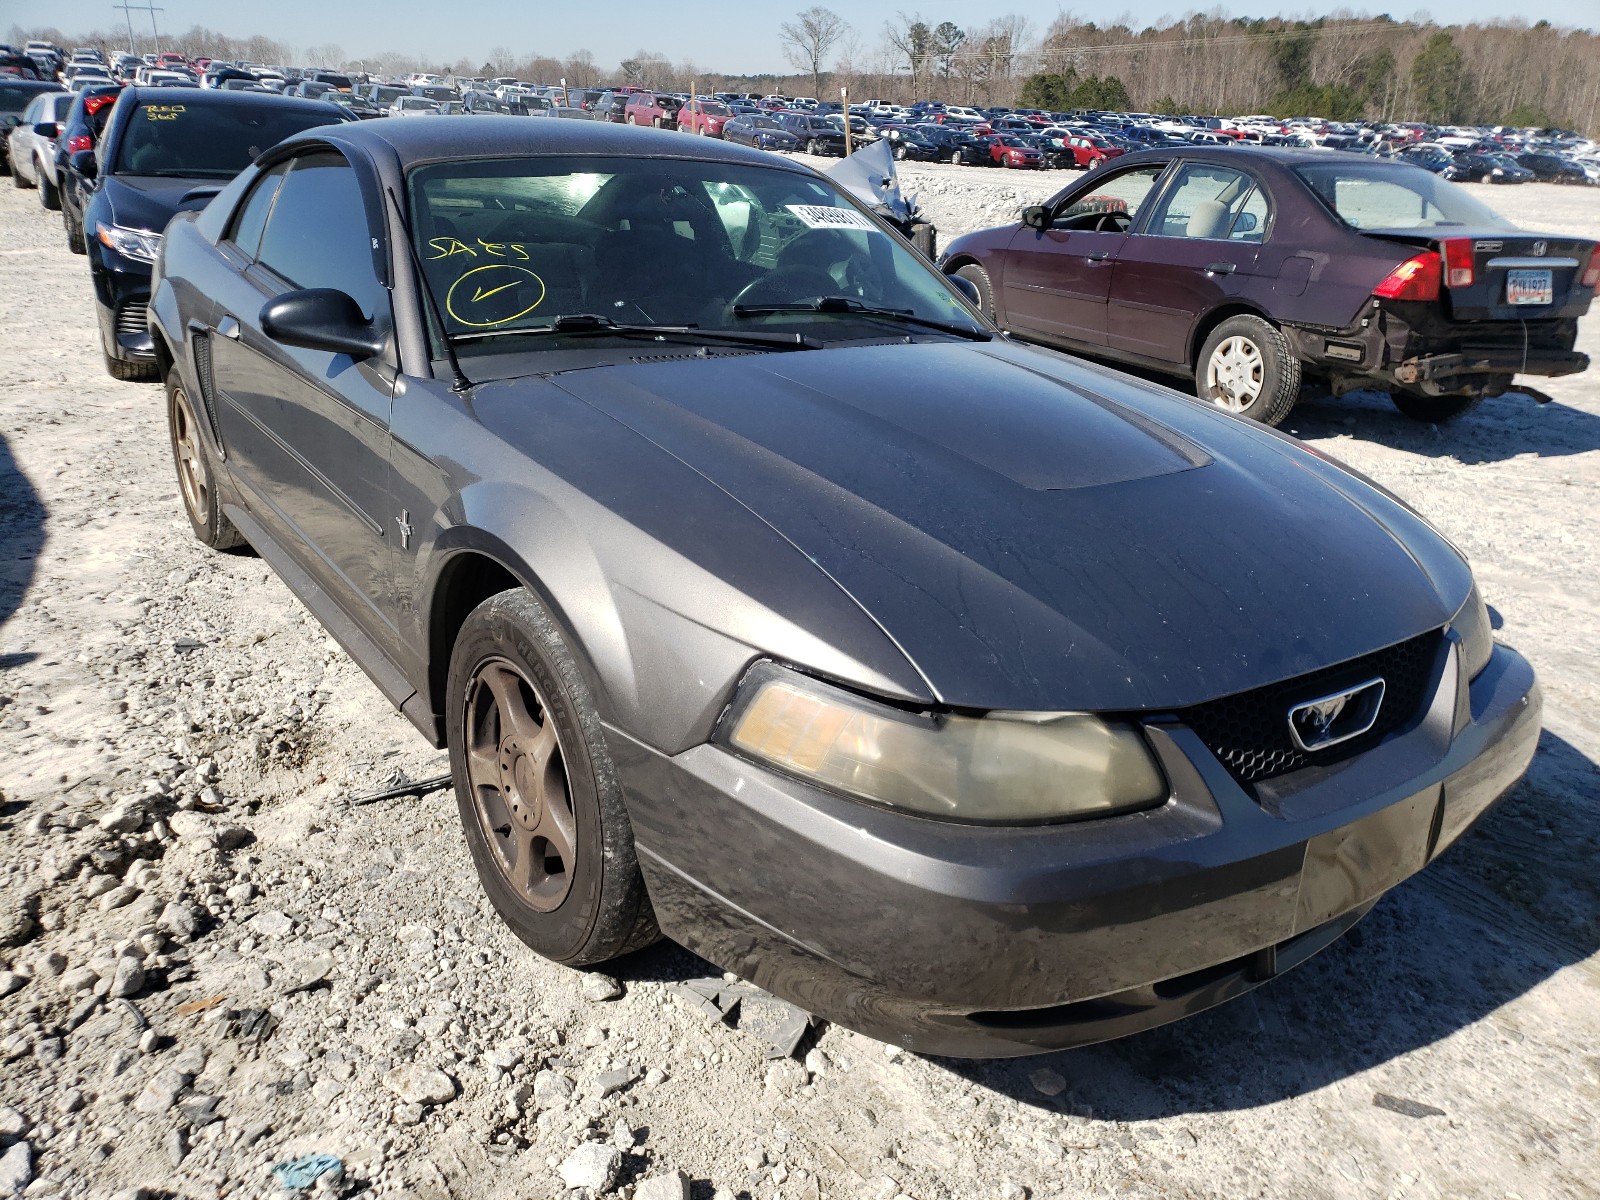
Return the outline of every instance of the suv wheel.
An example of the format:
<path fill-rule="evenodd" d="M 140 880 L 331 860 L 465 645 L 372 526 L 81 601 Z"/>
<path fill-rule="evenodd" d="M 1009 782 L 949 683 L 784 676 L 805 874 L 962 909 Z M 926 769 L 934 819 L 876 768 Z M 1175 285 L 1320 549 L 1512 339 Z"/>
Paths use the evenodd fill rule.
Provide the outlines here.
<path fill-rule="evenodd" d="M 806 144 L 806 151 L 809 155 L 816 156 L 820 156 L 821 152 L 820 145 L 817 139 L 811 137 Z"/>
<path fill-rule="evenodd" d="M 167 374 L 166 387 L 169 436 L 181 497 L 195 537 L 211 549 L 223 550 L 241 546 L 246 542 L 236 528 L 222 512 L 213 470 L 196 415 L 178 372 L 176 367 Z"/>
<path fill-rule="evenodd" d="M 1394 405 L 1405 416 L 1416 421 L 1437 424 L 1454 420 L 1478 407 L 1483 402 L 1484 396 L 1462 396 L 1458 395 L 1428 396 L 1406 391 L 1395 391 L 1391 396 Z"/>
<path fill-rule="evenodd" d="M 492 596 L 466 617 L 450 656 L 446 703 L 452 773 L 466 839 L 481 883 L 495 909 L 520 939 L 545 957 L 572 967 L 598 963 L 648 944 L 659 936 L 638 864 L 621 786 L 587 684 L 554 619 L 530 593 L 519 589 Z"/>
<path fill-rule="evenodd" d="M 1298 397 L 1302 368 L 1279 329 L 1260 317 L 1243 315 L 1226 319 L 1213 330 L 1199 354 L 1195 370 L 1196 394 L 1202 399 L 1239 416 L 1275 427 L 1286 417 Z"/>

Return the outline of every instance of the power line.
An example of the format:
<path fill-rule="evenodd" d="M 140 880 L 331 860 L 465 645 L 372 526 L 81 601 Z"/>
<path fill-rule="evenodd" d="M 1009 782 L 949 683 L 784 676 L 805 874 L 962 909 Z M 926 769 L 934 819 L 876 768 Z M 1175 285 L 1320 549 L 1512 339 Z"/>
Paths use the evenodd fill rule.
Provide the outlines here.
<path fill-rule="evenodd" d="M 131 15 L 133 11 L 149 12 L 152 25 L 152 34 L 157 54 L 161 54 L 161 45 L 155 14 L 164 11 L 164 7 L 158 7 L 148 2 L 136 5 L 126 0 L 120 4 L 114 4 L 112 9 L 124 11 L 128 26 L 130 53 L 136 53 L 134 42 L 134 35 Z"/>

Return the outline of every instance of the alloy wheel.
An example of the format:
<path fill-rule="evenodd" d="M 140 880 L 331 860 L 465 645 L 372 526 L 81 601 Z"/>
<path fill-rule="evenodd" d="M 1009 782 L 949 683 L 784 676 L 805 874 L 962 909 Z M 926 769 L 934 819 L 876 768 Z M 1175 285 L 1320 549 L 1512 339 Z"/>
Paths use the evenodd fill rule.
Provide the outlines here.
<path fill-rule="evenodd" d="M 516 666 L 504 658 L 491 658 L 478 668 L 469 684 L 463 731 L 467 770 L 473 807 L 503 878 L 522 900 L 538 912 L 549 912 L 559 907 L 571 891 L 576 845 L 576 825 L 561 746 L 547 705 L 532 681 Z"/>
<path fill-rule="evenodd" d="M 210 522 L 210 497 L 205 466 L 201 458 L 197 441 L 198 435 L 194 413 L 184 389 L 180 386 L 172 392 L 172 425 L 180 488 L 191 518 L 195 526 L 204 527 Z"/>
<path fill-rule="evenodd" d="M 1219 343 L 1209 359 L 1206 372 L 1207 398 L 1218 406 L 1235 413 L 1240 413 L 1251 406 L 1260 396 L 1264 381 L 1264 359 L 1260 349 L 1251 339 L 1241 336 L 1232 336 Z"/>

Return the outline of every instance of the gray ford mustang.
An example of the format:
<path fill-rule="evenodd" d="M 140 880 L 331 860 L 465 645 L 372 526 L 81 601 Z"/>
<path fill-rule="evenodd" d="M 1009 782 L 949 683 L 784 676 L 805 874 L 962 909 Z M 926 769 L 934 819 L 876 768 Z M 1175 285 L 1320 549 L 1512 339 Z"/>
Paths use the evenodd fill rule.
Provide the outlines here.
<path fill-rule="evenodd" d="M 1007 340 L 909 246 L 822 175 L 756 150 L 630 128 L 481 117 L 324 127 L 270 149 L 202 211 L 169 225 L 150 306 L 181 493 L 196 535 L 211 547 L 252 544 L 429 740 L 449 748 L 461 818 L 482 885 L 506 922 L 539 953 L 573 966 L 600 962 L 665 935 L 816 1013 L 929 1054 L 1004 1057 L 1116 1037 L 1202 1009 L 1268 980 L 1340 937 L 1388 890 L 1447 848 L 1529 765 L 1540 729 L 1540 694 L 1527 662 L 1493 640 L 1485 607 L 1462 556 L 1398 499 L 1288 438 L 1122 375 Z"/>

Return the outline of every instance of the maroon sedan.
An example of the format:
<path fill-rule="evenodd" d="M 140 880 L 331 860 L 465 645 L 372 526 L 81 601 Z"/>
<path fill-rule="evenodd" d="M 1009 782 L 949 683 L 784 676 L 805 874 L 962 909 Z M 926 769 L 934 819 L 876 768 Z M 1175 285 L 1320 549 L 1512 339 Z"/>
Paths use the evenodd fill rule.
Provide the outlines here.
<path fill-rule="evenodd" d="M 1590 239 L 1519 231 L 1459 187 L 1415 166 L 1334 151 L 1195 148 L 1150 150 L 1122 156 L 1023 214 L 1020 223 L 969 234 L 952 242 L 940 260 L 944 270 L 974 283 L 985 309 L 1004 327 L 1028 339 L 1194 379 L 1197 394 L 1232 412 L 1273 425 L 1282 421 L 1296 400 L 1303 375 L 1319 378 L 1337 395 L 1356 389 L 1386 390 L 1402 413 L 1420 420 L 1445 421 L 1511 388 L 1516 375 L 1555 376 L 1583 371 L 1589 358 L 1574 351 L 1578 317 L 1587 311 L 1600 279 L 1600 248 Z"/>

